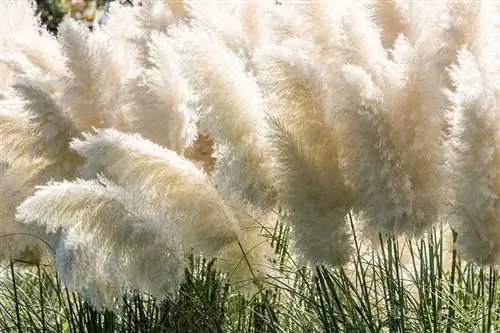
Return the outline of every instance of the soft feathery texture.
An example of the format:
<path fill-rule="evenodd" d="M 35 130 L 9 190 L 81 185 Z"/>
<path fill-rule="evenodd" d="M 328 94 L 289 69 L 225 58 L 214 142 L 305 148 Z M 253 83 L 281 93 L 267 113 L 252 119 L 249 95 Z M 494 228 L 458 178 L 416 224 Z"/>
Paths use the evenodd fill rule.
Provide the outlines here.
<path fill-rule="evenodd" d="M 138 53 L 138 61 L 146 68 L 150 68 L 152 65 L 149 60 L 151 36 L 153 32 L 160 33 L 165 33 L 169 26 L 173 25 L 184 17 L 176 17 L 167 3 L 174 3 L 167 0 L 164 1 L 148 0 L 143 2 L 142 6 L 136 11 L 134 24 L 137 24 L 138 28 L 138 32 L 130 37 L 130 41 L 135 47 Z M 178 1 L 179 7 L 184 1 Z"/>
<path fill-rule="evenodd" d="M 30 124 L 29 128 L 33 128 L 36 131 L 34 137 L 40 139 L 32 152 L 35 156 L 38 151 L 51 161 L 51 172 L 55 178 L 63 178 L 70 179 L 74 178 L 77 169 L 83 162 L 82 158 L 69 148 L 69 143 L 72 137 L 76 137 L 80 134 L 79 130 L 73 122 L 68 117 L 65 113 L 59 102 L 59 96 L 52 88 L 52 84 L 46 84 L 46 80 L 36 77 L 22 77 L 18 79 L 13 87 L 16 92 L 25 102 L 24 107 Z M 20 142 L 25 139 L 19 137 Z"/>
<path fill-rule="evenodd" d="M 210 3 L 195 1 L 146 0 L 141 7 L 127 8 L 113 3 L 107 25 L 91 32 L 71 19 L 65 19 L 56 38 L 42 30 L 31 6 L 25 1 L 1 1 L 1 63 L 9 69 L 1 72 L 0 113 L 1 214 L 1 232 L 25 230 L 46 240 L 56 247 L 58 267 L 68 278 L 77 272 L 77 259 L 96 269 L 95 256 L 107 263 L 114 259 L 72 229 L 60 238 L 14 220 L 16 206 L 35 192 L 34 187 L 54 180 L 73 179 L 79 165 L 87 159 L 80 173 L 95 183 L 102 173 L 116 185 L 109 186 L 135 195 L 125 204 L 161 235 L 175 235 L 182 245 L 182 255 L 192 250 L 220 259 L 221 266 L 239 279 L 268 276 L 266 258 L 271 251 L 261 237 L 269 222 L 252 219 L 264 209 L 283 211 L 294 232 L 293 243 L 304 261 L 341 266 L 349 261 L 351 242 L 345 219 L 347 213 L 355 212 L 355 229 L 372 233 L 423 234 L 436 223 L 452 221 L 463 257 L 485 264 L 499 262 L 498 224 L 498 101 L 500 5 L 487 1 L 461 2 L 340 1 L 330 2 L 257 2 Z M 123 282 L 158 294 L 167 286 L 142 279 L 139 271 L 155 277 L 160 268 L 147 265 L 146 258 L 161 250 L 161 241 L 134 256 L 124 255 L 123 259 L 137 264 L 125 269 Z M 122 287 L 112 284 L 116 270 L 96 272 L 103 285 L 85 278 L 71 282 L 98 304 L 112 305 Z M 3 259 L 25 246 L 16 240 L 4 246 Z M 64 207 L 64 200 L 51 192 L 53 206 Z M 204 162 L 205 171 L 186 158 Z M 72 145 L 76 153 L 67 147 L 71 137 L 79 138 Z M 114 290 L 108 298 L 105 293 L 108 286 Z M 82 139 L 80 131 L 92 133 Z M 238 265 L 247 259 L 252 265 Z"/>
<path fill-rule="evenodd" d="M 231 50 L 236 53 L 248 68 L 251 67 L 251 60 L 253 49 L 248 38 L 247 33 L 248 29 L 245 29 L 244 22 L 242 16 L 242 11 L 246 2 L 238 2 L 228 3 L 227 6 L 221 6 L 216 2 L 202 2 L 190 1 L 187 7 L 191 24 L 201 26 L 217 35 L 224 44 Z"/>
<path fill-rule="evenodd" d="M 285 218 L 292 226 L 295 246 L 302 261 L 307 263 L 337 265 L 342 265 L 348 262 L 352 253 L 352 246 L 350 236 L 347 232 L 347 226 L 345 218 L 351 200 L 349 190 L 342 183 L 341 174 L 326 174 L 322 161 L 307 153 L 308 149 L 302 144 L 296 141 L 291 133 L 276 121 L 274 132 L 272 136 L 279 163 L 275 171 L 279 192 L 279 200 L 287 210 L 283 213 Z M 316 176 L 321 174 L 324 183 L 319 182 Z M 336 175 L 340 178 L 336 179 L 329 178 Z"/>
<path fill-rule="evenodd" d="M 0 145 L 1 161 L 11 162 L 19 158 L 25 158 L 35 156 L 40 153 L 39 149 L 41 148 L 38 144 L 37 132 L 35 126 L 30 122 L 26 113 L 22 112 L 24 105 L 23 101 L 19 99 L 7 99 L 0 102 L 0 130 L 1 136 Z"/>
<path fill-rule="evenodd" d="M 11 258 L 27 261 L 39 262 L 45 254 L 43 250 L 43 244 L 36 238 L 40 237 L 42 240 L 46 237 L 41 230 L 28 228 L 18 223 L 15 219 L 15 215 L 16 207 L 26 198 L 33 194 L 35 186 L 44 183 L 50 179 L 44 171 L 50 164 L 46 159 L 40 157 L 36 158 L 19 158 L 3 165 L 0 177 L 0 234 L 2 235 L 0 256 L 3 260 Z"/>
<path fill-rule="evenodd" d="M 62 74 L 64 71 L 64 59 L 61 52 L 61 47 L 57 42 L 55 37 L 46 30 L 41 27 L 39 19 L 35 14 L 35 9 L 30 1 L 15 0 L 13 1 L 5 1 L 0 8 L 0 55 L 1 61 L 12 65 L 11 68 L 16 73 L 20 73 L 31 74 L 35 73 L 46 74 Z"/>
<path fill-rule="evenodd" d="M 423 54 L 424 45 L 433 43 L 433 35 L 411 36 L 415 43 L 401 35 L 396 39 L 390 55 L 383 49 L 378 31 L 369 21 L 370 8 L 356 7 L 357 14 L 345 19 L 339 45 L 343 45 L 341 64 L 330 73 L 330 83 L 333 93 L 329 115 L 330 125 L 339 129 L 341 139 L 343 167 L 354 190 L 355 208 L 368 222 L 367 226 L 392 233 L 420 234 L 437 221 L 447 192 L 444 172 L 446 148 L 443 142 L 446 114 L 442 88 L 445 83 L 446 69 L 433 62 L 431 54 Z"/>
<path fill-rule="evenodd" d="M 16 217 L 20 222 L 37 224 L 46 228 L 49 233 L 55 233 L 60 227 L 64 231 L 68 230 L 75 237 L 81 235 L 81 246 L 106 249 L 109 260 L 95 264 L 103 266 L 94 268 L 105 271 L 115 270 L 120 277 L 114 277 L 118 285 L 128 283 L 134 288 L 139 288 L 159 297 L 168 292 L 174 292 L 178 287 L 182 273 L 182 261 L 180 244 L 167 221 L 162 221 L 161 216 L 146 213 L 135 204 L 132 196 L 122 188 L 110 183 L 103 178 L 98 181 L 88 181 L 78 180 L 71 182 L 51 183 L 38 189 L 35 194 L 18 206 Z M 82 277 L 72 277 L 70 272 L 82 274 L 80 270 L 61 268 L 68 272 L 67 279 L 73 284 Z M 89 280 L 93 279 L 92 270 L 84 274 Z M 62 259 L 65 255 L 58 253 L 60 258 L 59 266 L 63 265 Z M 92 240 L 86 239 L 86 235 L 92 235 Z M 158 227 L 160 223 L 168 224 L 163 227 Z M 70 266 L 78 263 L 67 262 Z M 144 260 L 148 257 L 155 260 Z"/>
<path fill-rule="evenodd" d="M 179 55 L 175 52 L 164 34 L 153 32 L 151 36 L 151 41 L 149 47 L 149 61 L 152 68 L 145 69 L 142 75 L 130 83 L 130 92 L 129 97 L 131 101 L 130 106 L 131 126 L 134 131 L 140 134 L 145 138 L 181 154 L 192 145 L 198 134 L 197 122 L 198 118 L 195 108 L 196 99 L 183 75 L 180 62 Z"/>
<path fill-rule="evenodd" d="M 84 25 L 70 18 L 66 18 L 61 24 L 59 31 L 59 39 L 67 59 L 66 64 L 70 74 L 64 77 L 61 103 L 68 111 L 73 120 L 82 130 L 90 131 L 94 128 L 112 127 L 121 128 L 127 128 L 127 116 L 121 110 L 123 94 L 126 90 L 126 84 L 129 79 L 133 78 L 135 74 L 134 63 L 126 49 L 127 44 L 120 43 L 118 39 L 114 39 L 103 31 L 99 31 L 91 34 Z"/>
<path fill-rule="evenodd" d="M 377 0 L 372 3 L 374 20 L 380 28 L 380 31 L 382 43 L 385 49 L 391 49 L 399 34 L 403 33 L 403 34 L 407 35 L 406 26 L 406 20 L 401 2 L 398 2 L 394 0 Z"/>
<path fill-rule="evenodd" d="M 81 155 L 88 159 L 81 173 L 86 177 L 95 177 L 98 173 L 102 173 L 115 183 L 134 193 L 136 200 L 140 200 L 145 207 L 152 205 L 169 223 L 183 240 L 186 250 L 193 249 L 197 252 L 201 251 L 207 255 L 214 256 L 219 248 L 236 240 L 234 219 L 207 175 L 192 163 L 173 151 L 164 148 L 140 137 L 136 134 L 125 134 L 112 129 L 100 131 L 94 136 L 87 134 L 85 140 L 73 140 L 72 147 Z"/>
<path fill-rule="evenodd" d="M 17 78 L 14 90 L 19 97 L 2 102 L 2 109 L 0 113 L 0 131 L 2 139 L 0 143 L 1 159 L 4 166 L 0 181 L 0 228 L 2 235 L 2 243 L 4 250 L 1 255 L 4 259 L 10 257 L 28 262 L 39 262 L 46 259 L 48 248 L 43 244 L 44 240 L 52 244 L 54 240 L 45 233 L 43 229 L 24 226 L 16 222 L 14 217 L 16 207 L 26 198 L 33 194 L 35 186 L 43 184 L 51 179 L 58 179 L 73 178 L 77 167 L 82 164 L 82 159 L 74 152 L 69 150 L 69 138 L 77 132 L 63 115 L 51 91 L 52 85 L 43 85 L 44 81 L 39 76 Z"/>
<path fill-rule="evenodd" d="M 252 251 L 250 263 L 261 267 L 272 250 L 264 245 L 258 245 L 266 240 L 260 236 L 258 224 L 249 229 L 248 218 L 230 206 L 221 198 L 209 177 L 191 162 L 174 152 L 159 146 L 136 135 L 126 134 L 111 130 L 100 131 L 94 136 L 87 135 L 85 141 L 75 140 L 71 145 L 78 153 L 87 158 L 86 164 L 82 169 L 82 174 L 88 177 L 93 177 L 101 173 L 133 195 L 133 199 L 141 212 L 149 214 L 154 213 L 166 222 L 156 225 L 159 231 L 177 236 L 185 252 L 193 251 L 200 252 L 209 257 L 224 257 L 223 267 L 235 279 L 251 279 L 265 276 L 267 271 L 263 269 L 253 275 L 247 262 L 242 262 L 242 249 L 250 251 L 257 245 L 257 250 Z"/>
<path fill-rule="evenodd" d="M 236 287 L 250 294 L 256 293 L 258 284 L 254 283 L 266 279 L 275 274 L 269 260 L 273 257 L 274 252 L 268 240 L 270 232 L 267 226 L 272 225 L 274 214 L 269 214 L 261 215 L 258 220 L 251 216 L 241 207 L 233 207 L 233 213 L 238 222 L 238 240 L 221 249 L 218 253 L 217 260 L 217 264 L 223 271 L 227 272 L 232 281 L 238 286 Z"/>
<path fill-rule="evenodd" d="M 80 295 L 94 306 L 97 310 L 116 310 L 121 302 L 124 289 L 119 283 L 123 281 L 123 276 L 119 271 L 113 269 L 119 267 L 116 263 L 116 258 L 111 257 L 108 248 L 100 246 L 94 240 L 93 235 L 89 233 L 77 232 L 72 229 L 63 231 L 55 251 L 55 264 L 59 277 L 66 288 L 78 291 Z"/>
<path fill-rule="evenodd" d="M 274 6 L 270 8 L 262 18 L 264 24 L 265 38 L 267 43 L 278 44 L 289 38 L 307 38 L 307 32 L 302 28 L 308 26 L 309 21 L 306 16 L 301 13 L 302 11 L 300 7 L 299 8 L 297 3 L 286 2 L 278 7 Z"/>
<path fill-rule="evenodd" d="M 201 106 L 200 117 L 201 128 L 212 136 L 215 142 L 215 158 L 214 177 L 220 190 L 226 198 L 237 197 L 263 207 L 269 206 L 273 200 L 273 190 L 269 178 L 272 161 L 264 135 L 266 131 L 264 105 L 261 91 L 255 79 L 246 73 L 243 61 L 224 44 L 218 35 L 200 26 L 192 27 L 180 26 L 170 31 L 172 45 L 178 50 L 186 77 L 198 94 Z"/>
<path fill-rule="evenodd" d="M 458 245 L 466 257 L 482 264 L 498 264 L 500 251 L 500 214 L 498 202 L 500 194 L 500 130 L 499 126 L 500 118 L 500 67 L 499 63 L 500 53 L 497 45 L 491 43 L 491 39 L 498 35 L 498 25 L 495 26 L 494 9 L 483 3 L 471 43 L 459 53 L 457 64 L 453 66 L 451 72 L 454 88 L 449 95 L 454 116 L 453 131 L 454 172 L 453 182 L 456 192 L 456 201 L 453 206 L 456 219 L 452 225 L 458 230 Z"/>
<path fill-rule="evenodd" d="M 338 45 L 335 45 L 336 39 L 331 37 L 339 35 L 341 29 L 341 19 L 348 7 L 345 2 L 341 1 L 329 2 L 317 2 L 303 2 L 301 5 L 301 12 L 305 20 L 305 27 L 300 29 L 301 33 L 316 46 L 316 52 L 325 63 L 333 61 L 340 53 L 338 49 Z"/>
<path fill-rule="evenodd" d="M 339 163 L 339 148 L 335 133 L 324 123 L 325 111 L 324 97 L 325 99 L 324 80 L 314 63 L 313 45 L 296 39 L 290 39 L 280 47 L 262 51 L 261 57 L 260 80 L 269 95 L 269 109 L 274 111 L 270 121 L 273 131 L 271 137 L 273 152 L 279 162 L 274 169 L 274 178 L 278 186 L 278 201 L 287 208 L 287 218 L 293 226 L 296 246 L 304 260 L 316 263 L 326 263 L 336 265 L 346 263 L 350 255 L 351 248 L 344 218 L 351 204 L 350 190 L 344 182 Z"/>

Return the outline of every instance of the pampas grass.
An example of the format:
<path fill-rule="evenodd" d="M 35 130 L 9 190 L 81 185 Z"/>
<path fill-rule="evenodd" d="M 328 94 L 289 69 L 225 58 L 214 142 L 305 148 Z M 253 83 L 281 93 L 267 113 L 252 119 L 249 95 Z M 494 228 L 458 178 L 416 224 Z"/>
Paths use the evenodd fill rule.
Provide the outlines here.
<path fill-rule="evenodd" d="M 304 308 L 321 312 L 321 322 L 337 331 L 352 331 L 358 326 L 338 322 L 339 315 L 375 328 L 378 324 L 358 311 L 371 314 L 383 299 L 390 331 L 411 331 L 405 311 L 419 305 L 432 307 L 432 319 L 440 322 L 439 310 L 446 308 L 453 322 L 452 300 L 441 298 L 443 290 L 461 286 L 462 258 L 484 265 L 498 263 L 498 225 L 497 137 L 499 5 L 486 2 L 433 4 L 372 1 L 324 3 L 219 3 L 148 1 L 135 9 L 112 5 L 108 25 L 91 31 L 70 17 L 63 21 L 56 37 L 42 30 L 30 4 L 18 2 L 1 4 L 2 40 L 0 59 L 9 72 L 2 76 L 0 124 L 2 232 L 6 238 L 26 232 L 33 236 L 26 243 L 9 240 L 2 248 L 5 260 L 20 257 L 35 244 L 47 244 L 63 283 L 101 308 L 120 308 L 122 291 L 141 290 L 158 297 L 183 290 L 182 272 L 186 282 L 196 286 L 192 276 L 183 271 L 191 252 L 210 260 L 229 277 L 233 288 L 247 281 L 264 303 L 278 295 L 266 289 L 272 283 L 310 280 L 321 295 L 286 296 Z M 458 246 L 452 256 L 451 272 L 440 272 L 433 257 L 440 246 L 430 231 L 450 224 Z M 320 264 L 309 277 L 284 268 L 298 259 L 310 265 Z M 338 292 L 357 289 L 362 297 L 346 305 Z M 410 259 L 401 258 L 398 238 L 411 242 Z M 470 268 L 470 282 L 476 276 L 494 276 L 494 270 Z M 290 228 L 290 246 L 276 239 Z M 427 318 L 418 323 L 420 331 L 430 329 Z M 220 283 L 217 278 L 205 276 L 203 283 Z M 413 285 L 413 306 L 405 295 Z M 332 308 L 308 306 L 319 300 Z M 279 318 L 269 310 L 263 317 Z M 386 300 L 395 298 L 403 307 Z"/>
<path fill-rule="evenodd" d="M 25 223 L 35 223 L 46 228 L 48 233 L 54 233 L 64 229 L 64 237 L 60 240 L 57 251 L 56 264 L 60 271 L 66 272 L 61 278 L 73 289 L 88 292 L 87 288 L 97 288 L 104 299 L 113 299 L 113 295 L 107 295 L 107 285 L 112 282 L 118 287 L 129 285 L 133 288 L 145 290 L 158 297 L 176 290 L 182 273 L 179 241 L 170 233 L 158 233 L 157 223 L 161 223 L 161 217 L 156 215 L 147 215 L 136 208 L 132 198 L 121 188 L 104 180 L 96 181 L 78 181 L 72 182 L 53 183 L 41 188 L 31 197 L 18 207 L 17 219 Z M 80 258 L 84 265 L 88 262 L 89 268 L 79 267 Z M 155 255 L 155 261 L 144 259 Z M 110 305 L 109 301 L 96 303 Z M 94 248 L 95 254 L 86 252 Z"/>

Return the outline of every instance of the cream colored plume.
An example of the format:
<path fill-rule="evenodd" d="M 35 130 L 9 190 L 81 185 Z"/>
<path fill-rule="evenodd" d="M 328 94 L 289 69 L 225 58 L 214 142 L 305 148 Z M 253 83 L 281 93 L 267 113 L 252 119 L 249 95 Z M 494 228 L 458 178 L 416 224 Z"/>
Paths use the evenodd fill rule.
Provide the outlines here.
<path fill-rule="evenodd" d="M 130 40 L 136 48 L 138 52 L 138 58 L 142 66 L 147 69 L 151 67 L 152 65 L 149 60 L 149 56 L 150 52 L 149 47 L 151 40 L 151 35 L 154 33 L 166 33 L 168 28 L 172 25 L 174 25 L 180 21 L 184 20 L 185 8 L 183 0 L 177 1 L 163 0 L 159 1 L 155 0 L 145 0 L 136 13 L 134 24 L 137 24 L 139 28 L 139 34 L 132 36 Z"/>
<path fill-rule="evenodd" d="M 306 11 L 301 7 L 302 4 L 298 2 L 288 2 L 288 1 L 279 6 L 271 6 L 267 12 L 262 18 L 264 25 L 266 42 L 271 44 L 278 45 L 282 42 L 288 39 L 293 38 L 307 39 L 307 35 L 308 29 L 303 27 L 310 27 L 310 22 L 308 18 L 305 14 Z"/>
<path fill-rule="evenodd" d="M 121 108 L 125 98 L 123 94 L 128 80 L 134 77 L 135 63 L 126 50 L 127 45 L 119 40 L 115 40 L 104 32 L 99 31 L 95 33 L 89 32 L 87 27 L 71 18 L 65 18 L 59 28 L 59 39 L 67 59 L 66 63 L 70 74 L 63 80 L 62 104 L 68 111 L 75 124 L 83 130 L 90 131 L 94 128 L 110 127 L 127 128 L 127 115 L 123 113 Z"/>
<path fill-rule="evenodd" d="M 373 0 L 373 10 L 375 22 L 380 29 L 382 43 L 384 48 L 388 49 L 392 48 L 398 36 L 401 34 L 408 36 L 408 17 L 406 17 L 403 3 L 395 0 Z"/>
<path fill-rule="evenodd" d="M 266 133 L 264 101 L 260 87 L 252 76 L 246 73 L 245 65 L 241 59 L 226 46 L 216 34 L 198 26 L 192 27 L 180 26 L 170 31 L 172 45 L 180 55 L 186 77 L 200 99 L 200 125 L 202 133 L 206 131 L 213 138 L 215 145 L 214 156 L 216 160 L 214 171 L 214 178 L 219 189 L 225 198 L 236 197 L 265 208 L 269 206 L 274 199 L 274 193 L 270 179 L 270 169 L 272 165 L 272 158 L 269 153 L 269 146 L 265 138 Z"/>
<path fill-rule="evenodd" d="M 448 82 L 446 68 L 456 50 L 452 44 L 445 47 L 445 28 L 435 24 L 437 17 L 427 5 L 416 3 L 400 10 L 412 20 L 417 12 L 430 14 L 409 23 L 396 39 L 390 54 L 386 54 L 376 28 L 370 21 L 369 11 L 346 19 L 344 37 L 340 41 L 345 44 L 343 60 L 349 64 L 341 63 L 336 67 L 331 67 L 329 83 L 332 94 L 328 118 L 331 126 L 338 129 L 342 139 L 344 169 L 355 191 L 356 209 L 377 229 L 393 233 L 420 234 L 437 221 L 450 194 L 445 174 L 447 150 L 444 141 L 447 125 L 447 113 L 446 100 L 443 91 Z M 424 33 L 423 21 L 433 23 L 434 34 Z M 350 22 L 357 17 L 359 22 Z"/>
<path fill-rule="evenodd" d="M 78 140 L 73 141 L 72 147 L 81 155 L 88 159 L 81 173 L 86 177 L 93 177 L 99 173 L 103 173 L 109 179 L 134 194 L 136 200 L 146 207 L 153 207 L 159 214 L 163 214 L 165 219 L 183 242 L 185 250 L 193 249 L 212 257 L 220 248 L 236 240 L 235 229 L 236 225 L 233 216 L 220 197 L 210 179 L 206 174 L 192 163 L 176 153 L 143 139 L 139 135 L 125 134 L 112 129 L 100 131 L 95 136 L 87 135 L 84 141 Z"/>
<path fill-rule="evenodd" d="M 273 272 L 270 261 L 273 257 L 274 253 L 269 241 L 270 233 L 268 226 L 273 225 L 276 221 L 272 219 L 275 214 L 265 214 L 256 219 L 240 208 L 234 208 L 233 212 L 238 222 L 238 241 L 230 244 L 220 250 L 217 256 L 217 264 L 223 271 L 227 272 L 232 281 L 236 283 L 236 287 L 243 290 L 249 294 L 256 292 L 258 288 L 258 282 L 266 279 L 273 275 Z"/>
<path fill-rule="evenodd" d="M 314 53 L 315 45 L 296 39 L 290 39 L 278 47 L 263 50 L 258 61 L 260 81 L 264 89 L 269 95 L 268 108 L 274 113 L 270 123 L 273 129 L 271 139 L 274 154 L 278 160 L 274 172 L 274 177 L 278 190 L 278 202 L 286 208 L 286 217 L 293 227 L 295 244 L 299 253 L 305 261 L 337 265 L 346 263 L 349 259 L 351 248 L 345 217 L 352 204 L 349 187 L 345 184 L 343 175 L 340 169 L 339 147 L 335 132 L 324 123 L 326 90 L 320 68 L 321 61 Z"/>
<path fill-rule="evenodd" d="M 29 262 L 36 263 L 43 260 L 49 250 L 41 240 L 46 239 L 45 234 L 41 229 L 29 227 L 18 223 L 15 219 L 16 208 L 24 199 L 32 194 L 36 185 L 46 182 L 50 179 L 44 171 L 51 164 L 45 159 L 40 157 L 34 158 L 20 157 L 15 160 L 2 164 L 2 172 L 0 175 L 0 225 L 1 243 L 0 260 L 4 260 L 12 258 Z"/>
<path fill-rule="evenodd" d="M 111 129 L 100 131 L 94 136 L 87 135 L 85 141 L 76 140 L 71 144 L 74 149 L 87 158 L 87 162 L 81 172 L 88 177 L 101 173 L 133 195 L 133 199 L 139 210 L 145 214 L 156 214 L 162 222 L 158 222 L 157 230 L 174 235 L 180 240 L 184 253 L 188 253 L 192 250 L 202 253 L 208 257 L 222 257 L 224 261 L 222 267 L 231 272 L 237 267 L 234 277 L 249 279 L 253 277 L 246 262 L 241 263 L 242 255 L 241 250 L 248 251 L 251 265 L 263 267 L 268 253 L 265 245 L 260 244 L 263 239 L 260 235 L 260 230 L 256 224 L 252 230 L 246 230 L 249 225 L 248 217 L 242 218 L 239 212 L 224 202 L 208 176 L 191 162 L 172 151 L 161 147 L 136 135 L 121 133 Z M 266 271 L 262 269 L 255 277 L 262 277 Z M 252 249 L 258 244 L 258 250 Z"/>
<path fill-rule="evenodd" d="M 236 1 L 222 4 L 218 2 L 202 2 L 190 1 L 188 7 L 188 14 L 191 23 L 200 26 L 216 34 L 225 45 L 236 54 L 237 54 L 249 69 L 252 66 L 251 61 L 254 47 L 263 36 L 259 29 L 259 22 L 257 22 L 257 18 L 252 16 L 257 14 L 258 10 L 262 14 L 265 9 L 263 4 L 254 1 L 242 2 Z"/>
<path fill-rule="evenodd" d="M 100 247 L 108 249 L 108 255 L 115 262 L 107 264 L 114 266 L 123 276 L 114 278 L 129 283 L 135 288 L 139 288 L 160 297 L 166 293 L 176 291 L 182 275 L 182 262 L 180 244 L 170 225 L 166 221 L 162 227 L 159 215 L 146 214 L 142 208 L 135 203 L 136 198 L 121 188 L 102 179 L 98 181 L 89 181 L 77 180 L 73 182 L 50 183 L 38 189 L 34 195 L 24 201 L 17 209 L 16 219 L 25 223 L 37 224 L 46 228 L 47 232 L 53 233 L 59 230 L 70 230 L 77 235 L 92 235 L 93 239 L 91 243 L 83 237 L 82 241 L 93 251 L 99 251 Z M 137 279 L 138 275 L 142 275 L 142 280 Z M 146 256 L 151 259 L 145 261 Z"/>
<path fill-rule="evenodd" d="M 197 122 L 198 118 L 195 108 L 195 98 L 182 73 L 179 56 L 174 52 L 165 35 L 153 32 L 151 36 L 151 41 L 149 47 L 149 61 L 152 67 L 144 70 L 141 76 L 129 84 L 131 104 L 130 102 L 131 129 L 135 132 L 152 141 L 176 152 L 182 154 L 186 148 L 192 145 L 198 134 Z"/>
<path fill-rule="evenodd" d="M 0 57 L 2 61 L 8 63 L 14 72 L 28 74 L 36 73 L 54 75 L 62 75 L 65 69 L 64 64 L 64 58 L 61 52 L 61 48 L 54 37 L 45 29 L 41 29 L 39 18 L 35 14 L 35 9 L 30 1 L 15 0 L 13 1 L 3 1 L 0 4 Z"/>
<path fill-rule="evenodd" d="M 55 265 L 58 276 L 64 286 L 72 291 L 77 291 L 87 301 L 99 310 L 116 310 L 121 303 L 125 288 L 123 288 L 123 276 L 119 270 L 121 267 L 117 263 L 116 258 L 111 255 L 110 249 L 101 245 L 94 241 L 94 236 L 89 233 L 78 232 L 73 229 L 63 231 L 55 251 Z"/>
<path fill-rule="evenodd" d="M 59 102 L 59 97 L 57 93 L 51 90 L 51 84 L 40 78 L 34 77 L 23 77 L 17 80 L 13 87 L 18 94 L 25 102 L 24 108 L 29 119 L 29 127 L 35 129 L 35 137 L 37 141 L 36 149 L 32 154 L 39 152 L 48 158 L 52 162 L 51 169 L 53 176 L 58 179 L 63 178 L 72 179 L 76 174 L 76 170 L 83 162 L 80 156 L 69 148 L 69 143 L 72 138 L 79 136 L 79 131 L 75 124 L 71 121 L 64 112 Z"/>
<path fill-rule="evenodd" d="M 2 161 L 11 162 L 19 158 L 24 158 L 33 157 L 41 153 L 35 126 L 29 121 L 28 116 L 24 111 L 24 103 L 18 99 L 8 99 L 0 101 L 0 152 Z"/>
<path fill-rule="evenodd" d="M 456 193 L 456 201 L 453 206 L 456 219 L 452 225 L 458 233 L 457 242 L 465 257 L 478 263 L 497 265 L 500 261 L 500 209 L 498 202 L 500 195 L 500 80 L 500 50 L 494 41 L 498 41 L 500 29 L 497 23 L 498 8 L 493 7 L 485 1 L 480 8 L 479 17 L 471 43 L 459 53 L 457 64 L 452 67 L 451 72 L 454 88 L 449 94 L 453 116 L 453 159 L 454 173 L 453 182 Z"/>

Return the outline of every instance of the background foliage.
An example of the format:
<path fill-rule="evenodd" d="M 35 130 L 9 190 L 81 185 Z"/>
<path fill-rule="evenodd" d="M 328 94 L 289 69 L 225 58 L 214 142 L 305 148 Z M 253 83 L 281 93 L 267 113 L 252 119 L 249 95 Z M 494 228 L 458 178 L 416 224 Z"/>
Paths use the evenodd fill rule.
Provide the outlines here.
<path fill-rule="evenodd" d="M 47 26 L 48 30 L 54 33 L 57 33 L 57 28 L 65 14 L 70 14 L 74 16 L 85 20 L 91 22 L 105 9 L 109 2 L 116 1 L 114 0 L 35 0 L 37 5 L 37 9 L 43 23 Z"/>

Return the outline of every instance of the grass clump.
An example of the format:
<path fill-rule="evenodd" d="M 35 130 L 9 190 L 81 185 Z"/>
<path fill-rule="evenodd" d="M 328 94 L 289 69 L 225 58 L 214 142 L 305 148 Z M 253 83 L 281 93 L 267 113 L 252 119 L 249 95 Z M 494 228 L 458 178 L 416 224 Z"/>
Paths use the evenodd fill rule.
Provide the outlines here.
<path fill-rule="evenodd" d="M 114 311 L 97 311 L 80 297 L 61 286 L 56 273 L 50 266 L 29 266 L 13 261 L 3 270 L 0 288 L 0 328 L 2 332 L 368 332 L 493 332 L 500 326 L 500 307 L 497 280 L 498 272 L 492 267 L 481 267 L 458 258 L 456 250 L 446 254 L 445 231 L 437 228 L 424 239 L 418 240 L 379 236 L 380 247 L 366 251 L 363 242 L 353 228 L 356 253 L 351 264 L 341 267 L 318 266 L 312 267 L 299 265 L 289 250 L 288 229 L 278 222 L 272 241 L 274 249 L 279 252 L 276 277 L 259 282 L 258 292 L 251 294 L 241 293 L 241 286 L 231 283 L 226 274 L 217 271 L 215 261 L 196 256 L 188 256 L 183 281 L 176 293 L 159 299 L 140 292 L 129 291 L 123 295 L 121 306 Z"/>

